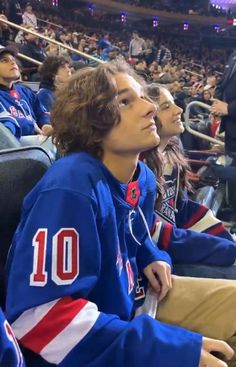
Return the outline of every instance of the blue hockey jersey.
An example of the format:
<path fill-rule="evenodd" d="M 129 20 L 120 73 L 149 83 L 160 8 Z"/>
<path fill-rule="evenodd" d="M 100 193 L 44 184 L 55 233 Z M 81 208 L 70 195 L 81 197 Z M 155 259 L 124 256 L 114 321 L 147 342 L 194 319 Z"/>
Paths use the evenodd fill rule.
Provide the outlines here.
<path fill-rule="evenodd" d="M 0 366 L 3 367 L 25 367 L 25 365 L 23 357 L 16 339 L 11 328 L 4 315 L 1 309 L 0 310 Z"/>
<path fill-rule="evenodd" d="M 48 363 L 53 363 L 61 367 L 96 367 L 115 366 L 143 367 L 144 363 L 151 367 L 162 366 L 169 367 L 198 366 L 200 355 L 202 339 L 200 335 L 178 327 L 161 323 L 147 315 L 141 315 L 133 319 L 137 275 L 150 263 L 157 260 L 170 261 L 168 254 L 158 249 L 152 242 L 148 229 L 152 227 L 156 184 L 153 173 L 140 161 L 138 180 L 127 185 L 119 182 L 101 162 L 85 153 L 73 153 L 57 161 L 24 200 L 22 217 L 14 238 L 8 262 L 7 315 L 14 331 L 21 344 L 35 353 L 35 363 L 31 362 L 31 367 L 37 366 L 37 355 L 41 355 Z"/>
<path fill-rule="evenodd" d="M 236 257 L 236 245 L 231 236 L 225 228 L 220 220 L 215 217 L 210 209 L 189 199 L 187 194 L 181 198 L 178 191 L 179 187 L 178 169 L 166 164 L 165 167 L 165 185 L 162 206 L 157 212 L 158 216 L 153 231 L 153 238 L 161 248 L 165 249 L 171 256 L 174 263 L 191 264 L 199 264 L 225 266 L 234 264 Z"/>
<path fill-rule="evenodd" d="M 0 123 L 3 123 L 12 133 L 16 138 L 27 135 L 35 135 L 35 124 L 41 127 L 45 124 L 50 124 L 50 116 L 45 109 L 38 99 L 35 93 L 31 89 L 19 84 L 15 84 L 11 89 L 0 85 Z"/>
<path fill-rule="evenodd" d="M 51 111 L 55 100 L 55 95 L 53 90 L 48 87 L 40 87 L 39 91 L 37 93 L 37 97 L 40 102 L 47 112 L 50 114 Z"/>

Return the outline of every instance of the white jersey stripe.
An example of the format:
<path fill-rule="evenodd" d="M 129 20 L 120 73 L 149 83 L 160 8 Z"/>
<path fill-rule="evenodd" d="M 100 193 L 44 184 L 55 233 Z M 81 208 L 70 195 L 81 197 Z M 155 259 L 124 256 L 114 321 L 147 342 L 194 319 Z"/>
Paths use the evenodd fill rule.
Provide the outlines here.
<path fill-rule="evenodd" d="M 186 228 L 186 229 L 195 231 L 200 232 L 202 232 L 219 223 L 221 223 L 213 214 L 211 210 L 209 209 L 206 213 L 200 220 L 190 227 Z"/>
<path fill-rule="evenodd" d="M 50 302 L 30 309 L 24 312 L 15 322 L 11 324 L 11 326 L 18 340 L 19 339 L 20 339 L 25 335 L 38 324 L 38 322 L 42 320 L 45 316 L 59 300 L 60 299 L 56 299 L 56 300 Z"/>
<path fill-rule="evenodd" d="M 155 226 L 155 230 L 152 236 L 152 240 L 157 244 L 158 244 L 160 233 L 161 232 L 162 222 L 160 221 L 158 222 L 156 222 Z"/>
<path fill-rule="evenodd" d="M 58 334 L 47 346 L 43 348 L 40 354 L 46 360 L 50 363 L 59 364 L 68 354 L 87 334 L 92 328 L 98 318 L 100 313 L 97 309 L 96 305 L 90 302 L 88 302 L 78 314 L 74 318 L 63 331 Z"/>

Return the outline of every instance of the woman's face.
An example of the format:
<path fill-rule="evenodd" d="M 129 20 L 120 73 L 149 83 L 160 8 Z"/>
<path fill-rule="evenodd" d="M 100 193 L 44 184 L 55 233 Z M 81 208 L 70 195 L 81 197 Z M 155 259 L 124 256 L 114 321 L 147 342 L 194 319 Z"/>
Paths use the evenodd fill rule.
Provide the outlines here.
<path fill-rule="evenodd" d="M 168 139 L 174 136 L 178 136 L 180 134 L 184 131 L 184 127 L 181 119 L 181 115 L 183 110 L 175 104 L 173 97 L 167 89 L 161 88 L 160 93 L 159 105 L 159 109 L 157 115 L 161 123 L 161 127 L 158 131 L 160 138 L 166 138 Z"/>

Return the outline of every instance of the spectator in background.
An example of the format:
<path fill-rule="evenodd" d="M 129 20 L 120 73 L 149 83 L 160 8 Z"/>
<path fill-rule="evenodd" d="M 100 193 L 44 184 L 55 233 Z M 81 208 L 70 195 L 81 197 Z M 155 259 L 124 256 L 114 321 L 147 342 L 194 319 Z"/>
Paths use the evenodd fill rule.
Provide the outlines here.
<path fill-rule="evenodd" d="M 153 63 L 156 59 L 156 56 L 157 50 L 155 46 L 155 44 L 153 40 L 147 39 L 146 43 L 146 47 L 147 47 L 145 51 L 145 58 L 147 65 L 149 65 Z"/>
<path fill-rule="evenodd" d="M 58 56 L 59 52 L 58 46 L 54 44 L 50 43 L 46 46 L 45 50 L 47 57 L 52 56 Z"/>
<path fill-rule="evenodd" d="M 29 57 L 38 61 L 42 62 L 44 61 L 46 57 L 46 53 L 43 48 L 39 45 L 39 40 L 37 36 L 30 33 L 25 33 L 24 36 L 24 42 L 25 42 L 21 47 L 21 52 L 25 55 Z M 31 79 L 33 74 L 37 73 L 38 67 L 38 66 L 31 62 L 26 60 L 22 59 L 22 66 L 24 70 L 25 68 L 25 73 L 28 74 L 28 78 Z M 32 31 L 36 31 L 32 28 L 28 28 Z"/>
<path fill-rule="evenodd" d="M 98 44 L 98 49 L 105 50 L 108 54 L 112 49 L 112 45 L 109 39 L 109 33 L 106 33 L 99 39 Z"/>
<path fill-rule="evenodd" d="M 54 92 L 58 87 L 62 85 L 71 74 L 71 72 L 68 59 L 62 56 L 51 56 L 46 58 L 46 59 L 40 67 L 39 71 L 41 79 L 39 88 L 40 88 L 37 94 L 38 98 L 40 102 L 44 107 L 46 111 L 50 113 L 55 99 Z"/>
<path fill-rule="evenodd" d="M 219 83 L 216 90 L 216 98 L 213 102 L 212 107 L 212 113 L 217 116 L 221 117 L 221 131 L 225 131 L 225 147 L 226 153 L 236 153 L 236 89 L 236 50 L 231 56 L 228 62 L 225 67 L 225 71 L 220 82 Z"/>
<path fill-rule="evenodd" d="M 150 74 L 149 69 L 148 71 L 147 65 L 145 60 L 138 60 L 134 66 L 134 68 L 137 74 L 144 78 L 147 82 L 148 81 Z"/>
<path fill-rule="evenodd" d="M 164 65 L 170 63 L 172 59 L 171 51 L 163 44 L 161 44 L 159 49 L 157 53 L 157 61 L 159 65 Z"/>
<path fill-rule="evenodd" d="M 20 77 L 20 71 L 15 59 L 17 51 L 9 47 L 2 47 L 0 50 L 0 122 L 11 131 L 14 136 L 19 139 L 23 136 L 32 135 L 43 132 L 43 126 L 50 123 L 50 118 L 43 106 L 39 102 L 36 96 L 32 91 L 32 90 L 22 85 L 15 83 Z"/>
<path fill-rule="evenodd" d="M 208 90 L 210 93 L 212 98 L 214 96 L 216 85 L 216 77 L 214 76 L 208 76 L 206 82 L 206 87 L 205 85 L 204 90 Z"/>
<path fill-rule="evenodd" d="M 15 0 L 9 0 L 7 10 L 7 16 L 9 21 L 15 23 L 19 25 L 21 25 L 23 21 L 22 18 L 22 11 L 21 6 L 19 1 Z"/>
<path fill-rule="evenodd" d="M 143 58 L 145 52 L 147 48 L 146 45 L 146 43 L 143 38 L 139 37 L 139 35 L 137 31 L 133 31 L 132 36 L 132 38 L 129 45 L 129 57 L 132 58 L 138 59 Z"/>
<path fill-rule="evenodd" d="M 52 129 L 50 123 L 50 115 L 45 109 L 39 101 L 35 93 L 31 89 L 17 83 L 15 83 L 20 77 L 19 69 L 15 59 L 16 51 L 8 47 L 4 47 L 0 49 L 0 121 L 19 141 L 21 145 L 28 146 L 32 145 L 37 146 L 39 145 L 46 150 L 52 160 L 55 160 L 56 149 L 50 137 L 47 140 L 46 136 L 50 134 Z"/>
<path fill-rule="evenodd" d="M 25 10 L 23 14 L 23 25 L 29 26 L 33 28 L 37 28 L 37 19 L 34 13 L 33 14 L 33 9 L 31 4 L 29 3 L 26 4 Z"/>
<path fill-rule="evenodd" d="M 78 51 L 85 52 L 86 52 L 86 51 L 87 46 L 88 48 L 87 43 L 85 38 L 81 38 L 78 45 Z"/>
<path fill-rule="evenodd" d="M 10 35 L 10 31 L 8 25 L 7 25 L 2 22 L 0 22 L 0 45 L 5 46 L 6 46 L 8 41 L 9 41 Z M 0 16 L 0 20 L 3 19 L 7 20 L 7 19 L 2 13 Z"/>
<path fill-rule="evenodd" d="M 211 89 L 209 89 L 205 87 L 204 86 L 204 90 L 203 90 L 201 98 L 199 100 L 204 103 L 210 105 L 212 105 L 212 96 L 210 90 Z"/>
<path fill-rule="evenodd" d="M 70 32 L 65 31 L 61 31 L 59 34 L 59 39 L 57 40 L 66 46 L 73 48 L 72 41 L 72 33 Z M 63 47 L 60 47 L 59 45 L 59 54 L 60 56 L 69 57 L 71 55 L 70 51 Z"/>

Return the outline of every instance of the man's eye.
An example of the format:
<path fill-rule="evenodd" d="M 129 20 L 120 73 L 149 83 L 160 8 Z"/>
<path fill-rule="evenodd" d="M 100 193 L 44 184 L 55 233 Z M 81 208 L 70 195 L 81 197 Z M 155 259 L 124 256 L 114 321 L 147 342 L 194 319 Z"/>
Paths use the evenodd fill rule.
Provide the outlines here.
<path fill-rule="evenodd" d="M 122 106 L 126 106 L 130 103 L 129 99 L 126 98 L 119 101 L 119 106 L 122 107 Z"/>

